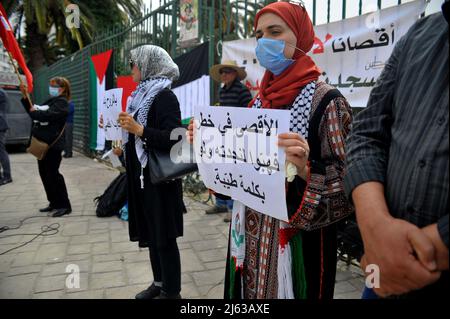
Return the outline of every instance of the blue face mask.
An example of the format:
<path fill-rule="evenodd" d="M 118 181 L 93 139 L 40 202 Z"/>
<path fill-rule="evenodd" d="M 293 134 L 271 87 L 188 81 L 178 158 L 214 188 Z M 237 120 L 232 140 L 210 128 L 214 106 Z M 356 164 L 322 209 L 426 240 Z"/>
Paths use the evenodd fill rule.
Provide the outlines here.
<path fill-rule="evenodd" d="M 256 55 L 260 64 L 265 68 L 270 71 L 277 76 L 279 75 L 295 61 L 291 59 L 287 59 L 284 54 L 285 45 L 286 45 L 285 41 L 266 38 L 260 38 L 257 42 Z"/>
<path fill-rule="evenodd" d="M 57 87 L 49 86 L 49 92 L 50 96 L 55 97 L 59 96 L 59 88 Z"/>

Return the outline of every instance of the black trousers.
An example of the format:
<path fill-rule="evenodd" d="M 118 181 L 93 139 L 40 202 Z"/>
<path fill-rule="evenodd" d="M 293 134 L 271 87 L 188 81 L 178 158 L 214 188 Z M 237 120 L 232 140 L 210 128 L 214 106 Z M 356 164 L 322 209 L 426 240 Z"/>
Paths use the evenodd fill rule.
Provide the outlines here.
<path fill-rule="evenodd" d="M 149 250 L 150 259 L 154 280 L 156 282 L 162 282 L 162 288 L 168 295 L 175 295 L 180 293 L 181 289 L 181 266 L 179 250 L 175 239 L 169 239 L 166 243 L 158 245 L 150 245 Z"/>
<path fill-rule="evenodd" d="M 337 257 L 337 229 L 335 224 L 323 228 L 311 231 L 301 231 L 304 262 L 307 290 L 307 300 L 329 300 L 333 299 L 336 275 Z"/>
<path fill-rule="evenodd" d="M 64 178 L 59 171 L 60 164 L 62 159 L 61 150 L 50 148 L 48 152 L 43 160 L 38 160 L 38 164 L 39 172 L 50 206 L 55 209 L 66 208 L 72 208 L 69 200 L 66 186 Z"/>

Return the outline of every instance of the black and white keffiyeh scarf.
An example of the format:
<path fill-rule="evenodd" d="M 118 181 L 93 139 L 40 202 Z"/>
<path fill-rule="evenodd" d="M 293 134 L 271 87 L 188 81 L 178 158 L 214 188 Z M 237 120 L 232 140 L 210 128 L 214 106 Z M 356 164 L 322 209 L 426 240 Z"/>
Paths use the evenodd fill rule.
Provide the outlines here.
<path fill-rule="evenodd" d="M 306 85 L 299 94 L 294 101 L 290 109 L 291 113 L 290 120 L 290 131 L 301 134 L 303 138 L 307 139 L 308 137 L 309 122 L 312 102 L 316 87 L 316 82 L 314 81 Z M 254 103 L 253 108 L 261 108 L 262 104 L 261 101 L 258 97 Z"/>
<path fill-rule="evenodd" d="M 147 117 L 150 109 L 156 96 L 163 90 L 171 87 L 172 81 L 165 77 L 154 77 L 143 81 L 141 81 L 137 88 L 131 95 L 131 101 L 128 106 L 127 111 L 130 114 L 134 116 L 139 124 L 145 127 L 147 124 Z M 135 141 L 136 154 L 142 167 L 145 168 L 148 160 L 148 155 L 144 148 L 143 141 L 140 137 L 136 136 Z"/>

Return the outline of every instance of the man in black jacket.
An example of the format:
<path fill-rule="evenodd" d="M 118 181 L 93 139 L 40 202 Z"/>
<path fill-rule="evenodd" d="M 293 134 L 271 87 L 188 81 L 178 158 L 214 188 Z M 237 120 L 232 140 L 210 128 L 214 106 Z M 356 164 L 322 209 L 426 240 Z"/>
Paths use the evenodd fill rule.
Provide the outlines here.
<path fill-rule="evenodd" d="M 6 119 L 6 112 L 8 104 L 8 101 L 6 93 L 4 90 L 0 89 L 0 165 L 3 170 L 3 176 L 0 176 L 0 186 L 12 182 L 9 157 L 5 147 L 6 133 L 9 128 Z"/>

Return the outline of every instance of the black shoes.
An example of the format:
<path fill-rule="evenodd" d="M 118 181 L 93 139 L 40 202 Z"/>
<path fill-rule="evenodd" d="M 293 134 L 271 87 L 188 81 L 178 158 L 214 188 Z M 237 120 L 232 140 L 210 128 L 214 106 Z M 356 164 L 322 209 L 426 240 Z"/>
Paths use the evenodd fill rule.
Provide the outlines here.
<path fill-rule="evenodd" d="M 161 294 L 160 292 L 159 296 L 158 296 L 153 299 L 182 299 L 180 294 L 172 295 L 168 294 L 162 290 L 161 289 Z"/>
<path fill-rule="evenodd" d="M 161 288 L 157 286 L 153 283 L 151 286 L 139 293 L 135 296 L 135 299 L 142 300 L 154 299 L 159 296 L 161 292 Z"/>
<path fill-rule="evenodd" d="M 39 209 L 39 212 L 45 213 L 50 212 L 54 210 L 55 209 L 50 206 L 49 206 L 41 209 Z"/>
<path fill-rule="evenodd" d="M 139 293 L 135 296 L 135 299 L 141 300 L 156 299 L 181 299 L 181 295 L 180 294 L 172 295 L 168 294 L 161 289 L 161 288 L 157 286 L 153 283 L 152 285 L 145 290 Z"/>
<path fill-rule="evenodd" d="M 55 213 L 51 216 L 54 217 L 61 217 L 67 214 L 70 214 L 72 212 L 71 208 L 60 208 L 62 209 L 57 209 Z"/>
<path fill-rule="evenodd" d="M 9 183 L 12 183 L 12 178 L 3 178 L 1 179 L 0 180 L 0 186 L 5 185 Z"/>
<path fill-rule="evenodd" d="M 73 156 L 72 155 L 68 155 L 64 154 L 63 157 L 64 158 L 72 158 Z"/>

